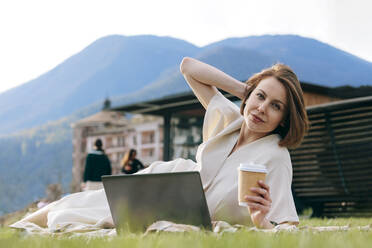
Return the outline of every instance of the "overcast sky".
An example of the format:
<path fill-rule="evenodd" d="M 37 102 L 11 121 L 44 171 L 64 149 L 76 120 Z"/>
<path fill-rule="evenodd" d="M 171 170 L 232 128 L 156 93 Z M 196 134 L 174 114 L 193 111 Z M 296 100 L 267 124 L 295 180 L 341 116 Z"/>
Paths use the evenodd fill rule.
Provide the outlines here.
<path fill-rule="evenodd" d="M 372 1 L 368 0 L 256 0 L 228 0 L 224 1 L 214 0 L 151 0 L 147 1 L 141 0 L 58 0 L 9 0 L 0 2 L 0 93 L 35 78 L 48 71 L 72 55 L 77 53 L 100 37 L 113 34 L 129 35 L 150 34 L 180 38 L 200 46 L 229 37 L 240 37 L 267 34 L 294 34 L 317 39 L 372 62 Z"/>

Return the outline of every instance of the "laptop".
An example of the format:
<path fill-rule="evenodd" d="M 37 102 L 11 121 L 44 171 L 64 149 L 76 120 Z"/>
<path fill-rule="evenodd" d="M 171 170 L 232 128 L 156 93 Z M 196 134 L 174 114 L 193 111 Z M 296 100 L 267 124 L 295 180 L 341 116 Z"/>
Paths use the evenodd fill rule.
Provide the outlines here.
<path fill-rule="evenodd" d="M 164 220 L 180 224 L 188 224 L 198 226 L 204 229 L 211 230 L 212 226 L 209 212 L 201 181 L 199 172 L 194 171 L 190 172 L 180 172 L 153 174 L 144 174 L 124 175 L 102 176 L 102 180 L 107 199 L 109 204 L 112 217 L 118 233 L 125 232 L 144 232 L 148 226 L 157 221 Z"/>

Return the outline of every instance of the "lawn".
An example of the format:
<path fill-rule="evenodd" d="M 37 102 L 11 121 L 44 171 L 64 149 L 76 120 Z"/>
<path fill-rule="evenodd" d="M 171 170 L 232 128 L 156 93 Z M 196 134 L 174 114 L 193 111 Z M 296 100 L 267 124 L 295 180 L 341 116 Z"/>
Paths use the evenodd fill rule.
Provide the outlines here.
<path fill-rule="evenodd" d="M 191 248 L 196 247 L 317 247 L 372 247 L 372 230 L 358 230 L 357 227 L 370 225 L 372 228 L 372 218 L 337 218 L 335 219 L 301 219 L 300 230 L 292 233 L 290 232 L 266 233 L 243 230 L 233 233 L 216 234 L 209 232 L 187 233 L 153 233 L 145 236 L 138 234 L 132 234 L 124 236 L 97 238 L 60 236 L 61 237 L 32 236 L 25 236 L 20 232 L 7 228 L 0 229 L 0 247 L 62 247 L 66 248 L 99 247 L 179 247 Z M 349 224 L 350 230 L 346 231 L 334 231 L 318 232 L 312 230 L 306 227 L 321 226 L 344 226 Z"/>

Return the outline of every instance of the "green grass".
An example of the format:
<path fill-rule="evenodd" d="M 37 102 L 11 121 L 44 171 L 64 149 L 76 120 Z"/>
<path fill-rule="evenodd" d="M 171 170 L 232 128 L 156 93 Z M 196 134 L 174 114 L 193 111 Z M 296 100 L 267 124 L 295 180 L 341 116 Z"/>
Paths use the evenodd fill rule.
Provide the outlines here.
<path fill-rule="evenodd" d="M 320 232 L 316 232 L 304 229 L 294 233 L 285 232 L 273 233 L 252 232 L 245 230 L 241 230 L 235 233 L 214 234 L 209 232 L 189 233 L 184 234 L 180 233 L 155 233 L 144 236 L 139 234 L 132 234 L 124 236 L 98 238 L 76 237 L 73 238 L 66 235 L 58 237 L 42 236 L 25 236 L 20 232 L 7 228 L 0 229 L 0 247 L 53 247 L 60 248 L 105 247 L 168 247 L 166 248 L 181 247 L 189 248 L 198 247 L 278 247 L 310 247 L 314 248 L 323 247 L 356 247 L 360 248 L 372 246 L 372 231 L 359 231 L 352 227 L 372 225 L 372 218 L 356 218 L 344 219 L 338 218 L 334 219 L 303 219 L 299 227 L 324 226 L 340 226 L 349 225 L 352 229 L 348 231 Z"/>

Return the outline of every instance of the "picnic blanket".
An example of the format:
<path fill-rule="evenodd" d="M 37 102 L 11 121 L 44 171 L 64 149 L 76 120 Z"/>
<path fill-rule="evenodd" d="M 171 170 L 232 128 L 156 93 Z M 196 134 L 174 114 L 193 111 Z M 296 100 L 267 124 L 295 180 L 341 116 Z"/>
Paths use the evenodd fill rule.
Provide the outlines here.
<path fill-rule="evenodd" d="M 276 226 L 272 229 L 259 229 L 255 227 L 251 227 L 237 224 L 232 225 L 224 221 L 212 221 L 213 227 L 209 232 L 217 234 L 229 233 L 233 233 L 243 229 L 248 231 L 255 232 L 273 233 L 282 232 L 297 232 L 305 230 L 316 232 L 322 232 L 345 231 L 353 230 L 364 231 L 372 231 L 371 225 L 361 226 L 355 226 L 353 227 L 349 225 L 339 226 L 303 226 L 299 227 L 289 224 L 281 224 Z M 67 235 L 70 237 L 113 237 L 117 236 L 116 228 L 102 228 L 102 226 L 96 226 L 92 225 L 90 228 L 78 226 L 75 226 L 70 223 L 57 229 L 52 232 L 48 229 L 40 227 L 36 225 L 31 228 L 25 228 L 24 231 L 25 235 L 43 235 L 56 236 Z M 195 226 L 175 223 L 168 221 L 157 221 L 147 228 L 143 235 L 147 235 L 151 233 L 158 233 L 162 232 L 175 233 L 186 233 L 203 231 L 199 227 Z"/>

